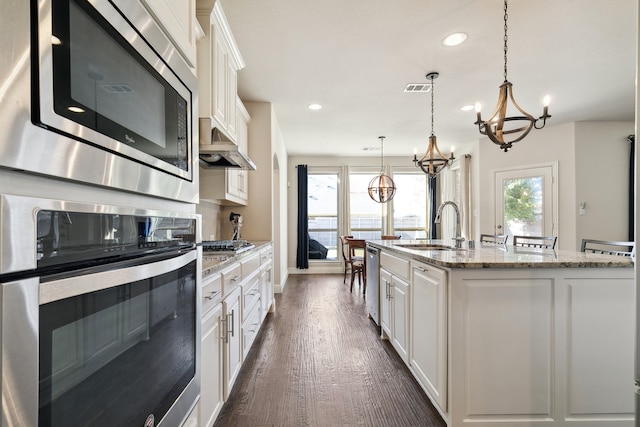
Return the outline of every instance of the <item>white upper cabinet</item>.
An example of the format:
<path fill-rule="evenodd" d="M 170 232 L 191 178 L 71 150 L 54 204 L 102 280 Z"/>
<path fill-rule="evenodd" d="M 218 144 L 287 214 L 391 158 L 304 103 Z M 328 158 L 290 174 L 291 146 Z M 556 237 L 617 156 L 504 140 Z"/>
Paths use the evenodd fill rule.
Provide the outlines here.
<path fill-rule="evenodd" d="M 240 53 L 221 6 L 217 1 L 209 14 L 206 9 L 197 11 L 197 18 L 204 32 L 204 36 L 198 43 L 197 50 L 198 62 L 197 67 L 199 98 L 199 116 L 213 119 L 216 127 L 223 131 L 230 140 L 236 141 L 237 118 L 236 109 L 237 85 L 237 72 L 245 66 L 244 61 Z"/>
<path fill-rule="evenodd" d="M 196 67 L 196 30 L 197 26 L 196 15 L 196 0 L 141 0 L 141 2 L 162 28 L 192 69 Z"/>

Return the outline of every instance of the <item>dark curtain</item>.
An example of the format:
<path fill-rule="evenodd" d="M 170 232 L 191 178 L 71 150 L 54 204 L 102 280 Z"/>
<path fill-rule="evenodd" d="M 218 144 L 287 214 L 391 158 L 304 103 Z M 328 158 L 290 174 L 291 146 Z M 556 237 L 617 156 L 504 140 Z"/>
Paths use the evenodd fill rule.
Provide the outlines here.
<path fill-rule="evenodd" d="M 297 229 L 297 245 L 296 268 L 301 269 L 308 269 L 309 265 L 309 244 L 308 221 L 308 172 L 307 165 L 297 165 L 298 189 L 298 200 Z"/>
<path fill-rule="evenodd" d="M 634 225 L 635 219 L 635 135 L 629 135 L 627 140 L 630 144 L 629 178 L 628 207 L 628 241 L 635 241 L 635 235 Z"/>
<path fill-rule="evenodd" d="M 430 239 L 436 239 L 436 228 L 435 219 L 437 206 L 436 205 L 436 177 L 427 176 L 428 184 L 428 199 L 430 216 L 429 221 L 428 233 L 427 238 Z"/>

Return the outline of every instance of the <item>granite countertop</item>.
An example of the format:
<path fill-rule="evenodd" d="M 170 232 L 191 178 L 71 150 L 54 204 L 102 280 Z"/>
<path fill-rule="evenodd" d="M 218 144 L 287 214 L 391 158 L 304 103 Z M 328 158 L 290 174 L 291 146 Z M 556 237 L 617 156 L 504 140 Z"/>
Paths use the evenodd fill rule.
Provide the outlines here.
<path fill-rule="evenodd" d="M 463 242 L 463 249 L 451 250 L 433 250 L 421 249 L 410 246 L 432 244 L 453 247 L 453 242 L 438 240 L 368 240 L 367 244 L 383 249 L 395 252 L 399 255 L 434 265 L 451 268 L 633 268 L 633 260 L 629 257 L 596 254 L 573 251 L 556 250 L 484 244 L 477 243 L 474 249 L 468 248 L 468 242 Z"/>
<path fill-rule="evenodd" d="M 214 273 L 235 262 L 240 260 L 245 257 L 255 253 L 271 242 L 267 241 L 262 242 L 252 242 L 256 247 L 238 254 L 221 254 L 214 252 L 203 252 L 202 259 L 202 277 L 205 277 Z"/>

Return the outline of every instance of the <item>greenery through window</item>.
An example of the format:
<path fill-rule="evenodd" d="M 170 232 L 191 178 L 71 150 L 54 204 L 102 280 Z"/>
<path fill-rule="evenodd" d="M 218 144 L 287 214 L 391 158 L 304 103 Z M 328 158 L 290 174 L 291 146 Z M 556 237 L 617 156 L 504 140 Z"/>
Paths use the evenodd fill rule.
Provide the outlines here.
<path fill-rule="evenodd" d="M 518 234 L 531 235 L 542 235 L 542 222 L 543 208 L 542 189 L 543 181 L 542 177 L 538 176 L 534 177 L 508 179 L 503 181 L 504 224 L 507 231 L 510 235 Z"/>

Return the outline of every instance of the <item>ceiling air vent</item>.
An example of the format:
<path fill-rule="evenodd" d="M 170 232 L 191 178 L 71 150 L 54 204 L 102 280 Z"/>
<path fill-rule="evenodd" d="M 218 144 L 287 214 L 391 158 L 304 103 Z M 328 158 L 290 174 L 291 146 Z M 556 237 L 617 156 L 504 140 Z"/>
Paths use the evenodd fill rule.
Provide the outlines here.
<path fill-rule="evenodd" d="M 430 92 L 431 88 L 431 83 L 410 83 L 405 86 L 404 92 L 420 92 L 424 93 L 426 92 Z"/>

